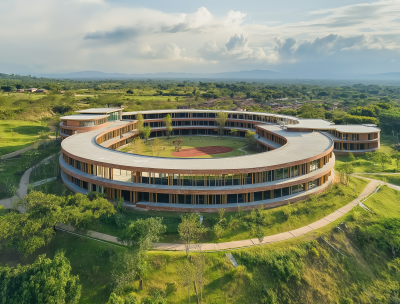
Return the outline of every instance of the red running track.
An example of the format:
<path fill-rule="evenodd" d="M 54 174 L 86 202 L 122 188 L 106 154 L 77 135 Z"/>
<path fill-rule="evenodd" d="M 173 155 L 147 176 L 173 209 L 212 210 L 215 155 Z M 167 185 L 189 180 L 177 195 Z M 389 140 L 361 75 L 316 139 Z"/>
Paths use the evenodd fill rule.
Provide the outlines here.
<path fill-rule="evenodd" d="M 187 149 L 183 149 L 179 152 L 172 152 L 172 155 L 178 157 L 192 157 L 208 155 L 215 154 L 227 153 L 233 151 L 233 149 L 229 147 L 217 146 L 206 146 L 208 147 L 191 148 Z"/>

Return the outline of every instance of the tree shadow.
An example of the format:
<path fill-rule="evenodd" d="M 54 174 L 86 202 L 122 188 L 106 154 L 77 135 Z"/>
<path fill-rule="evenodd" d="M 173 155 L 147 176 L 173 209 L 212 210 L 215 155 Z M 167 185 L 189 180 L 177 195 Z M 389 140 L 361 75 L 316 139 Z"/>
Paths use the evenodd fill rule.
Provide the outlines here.
<path fill-rule="evenodd" d="M 26 135 L 38 135 L 39 132 L 44 131 L 48 131 L 48 128 L 43 126 L 21 126 L 13 128 L 13 131 L 19 133 L 17 134 Z"/>

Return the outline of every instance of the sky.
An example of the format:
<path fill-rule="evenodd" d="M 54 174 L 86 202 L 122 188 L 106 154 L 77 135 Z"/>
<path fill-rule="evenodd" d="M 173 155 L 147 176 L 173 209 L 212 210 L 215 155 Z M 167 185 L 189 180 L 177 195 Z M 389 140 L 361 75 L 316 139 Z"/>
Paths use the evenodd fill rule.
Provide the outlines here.
<path fill-rule="evenodd" d="M 120 0 L 0 0 L 0 72 L 17 74 L 52 73 L 66 73 L 82 71 L 100 71 L 110 73 L 145 73 L 170 72 L 208 73 L 260 69 L 286 73 L 314 75 L 318 77 L 330 75 L 353 75 L 400 72 L 400 0 L 365 1 L 351 0 L 290 0 L 204 1 L 150 0 L 146 1 Z"/>

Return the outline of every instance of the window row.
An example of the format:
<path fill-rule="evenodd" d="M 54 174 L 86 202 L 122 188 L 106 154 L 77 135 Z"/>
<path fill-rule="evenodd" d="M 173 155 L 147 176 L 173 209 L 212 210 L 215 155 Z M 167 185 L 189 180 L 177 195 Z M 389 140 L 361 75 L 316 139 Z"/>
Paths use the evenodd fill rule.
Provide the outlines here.
<path fill-rule="evenodd" d="M 255 184 L 276 181 L 299 176 L 304 175 L 322 168 L 329 160 L 332 155 L 331 152 L 329 155 L 314 161 L 307 163 L 269 171 L 252 173 L 238 174 L 210 175 L 180 174 L 157 173 L 151 172 L 130 171 L 99 166 L 82 162 L 69 157 L 63 154 L 64 161 L 71 166 L 83 172 L 112 180 L 135 183 L 174 186 L 209 187 L 229 186 Z"/>
<path fill-rule="evenodd" d="M 171 204 L 193 204 L 197 205 L 202 204 L 206 205 L 215 204 L 231 204 L 246 203 L 269 200 L 297 194 L 317 187 L 328 181 L 330 174 L 306 183 L 299 184 L 294 186 L 271 190 L 236 194 L 222 194 L 218 195 L 202 194 L 198 195 L 186 194 L 179 194 L 157 193 L 141 192 L 122 190 L 101 186 L 75 178 L 67 174 L 67 179 L 78 187 L 90 191 L 95 191 L 106 194 L 107 198 L 112 199 L 120 198 L 134 203 L 143 202 L 168 203 Z"/>

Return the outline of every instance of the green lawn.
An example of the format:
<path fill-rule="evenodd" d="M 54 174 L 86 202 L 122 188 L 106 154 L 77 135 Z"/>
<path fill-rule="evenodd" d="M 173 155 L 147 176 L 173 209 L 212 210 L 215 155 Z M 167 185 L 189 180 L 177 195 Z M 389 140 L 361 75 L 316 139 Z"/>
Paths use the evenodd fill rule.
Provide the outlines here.
<path fill-rule="evenodd" d="M 0 120 L 0 154 L 7 154 L 19 150 L 28 146 L 32 144 L 37 139 L 39 131 L 49 131 L 48 127 L 44 126 L 39 122 L 30 121 L 12 120 Z"/>
<path fill-rule="evenodd" d="M 348 186 L 337 183 L 321 194 L 314 196 L 309 199 L 292 204 L 288 206 L 283 206 L 271 209 L 266 209 L 264 212 L 269 220 L 265 227 L 265 235 L 273 235 L 285 231 L 296 229 L 316 221 L 322 218 L 354 200 L 362 191 L 369 182 L 358 178 L 352 178 L 356 186 L 356 195 L 354 195 L 354 188 L 353 183 Z M 239 218 L 237 213 L 226 213 L 223 225 L 224 231 L 221 237 L 218 240 L 210 231 L 201 238 L 199 242 L 224 242 L 256 238 L 249 226 L 246 216 L 251 212 L 245 212 L 245 218 Z M 167 228 L 167 234 L 163 237 L 162 242 L 180 242 L 177 232 L 181 214 L 172 212 L 163 212 L 151 211 L 143 212 L 135 210 L 126 211 L 125 218 L 126 221 L 156 216 L 163 217 L 163 221 Z M 99 227 L 98 231 L 107 234 L 118 236 L 121 230 L 116 223 L 114 219 L 110 217 L 103 220 L 103 224 Z M 211 228 L 218 220 L 218 214 L 212 213 L 203 214 L 205 227 Z M 290 213 L 288 219 L 283 213 Z"/>
<path fill-rule="evenodd" d="M 400 174 L 398 175 L 365 175 L 365 177 L 366 177 L 374 179 L 381 180 L 385 182 L 387 182 L 396 185 L 400 186 Z"/>
<path fill-rule="evenodd" d="M 365 211 L 360 208 L 359 207 L 359 211 L 362 212 L 367 219 L 370 220 L 374 218 L 400 218 L 400 191 L 397 191 L 384 185 L 380 187 L 379 191 L 375 194 L 371 195 L 363 204 L 367 206 L 373 213 L 372 215 Z"/>
<path fill-rule="evenodd" d="M 365 153 L 364 155 L 355 155 L 356 159 L 353 163 L 353 165 L 355 172 L 366 173 L 372 173 L 389 172 L 387 173 L 397 172 L 397 167 L 395 161 L 393 160 L 392 164 L 385 165 L 385 169 L 383 170 L 381 164 L 375 164 L 371 161 L 367 160 Z M 392 136 L 381 134 L 381 146 L 378 151 L 386 153 L 390 155 L 394 150 L 391 146 L 394 142 Z M 336 155 L 336 159 L 335 168 L 337 169 L 341 164 L 346 163 L 351 161 L 347 155 Z"/>
<path fill-rule="evenodd" d="M 186 136 L 182 137 L 172 137 L 168 139 L 162 139 L 165 143 L 165 149 L 158 154 L 152 152 L 151 147 L 151 139 L 145 144 L 145 148 L 141 154 L 151 156 L 178 158 L 180 157 L 173 156 L 171 153 L 175 151 L 175 147 L 173 143 L 174 140 L 183 139 L 182 148 L 183 149 L 195 148 L 211 146 L 220 146 L 229 147 L 233 149 L 233 151 L 226 153 L 215 154 L 202 156 L 192 157 L 195 158 L 215 158 L 237 156 L 244 155 L 246 154 L 238 149 L 246 145 L 246 141 L 241 138 L 233 138 L 229 137 L 222 139 L 216 136 Z M 120 151 L 126 152 L 130 153 L 131 147 L 128 145 L 120 149 Z M 253 154 L 261 151 L 256 151 L 246 148 L 246 152 L 249 154 Z"/>

